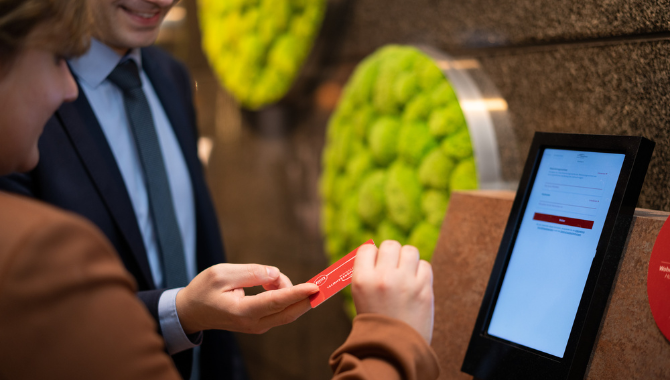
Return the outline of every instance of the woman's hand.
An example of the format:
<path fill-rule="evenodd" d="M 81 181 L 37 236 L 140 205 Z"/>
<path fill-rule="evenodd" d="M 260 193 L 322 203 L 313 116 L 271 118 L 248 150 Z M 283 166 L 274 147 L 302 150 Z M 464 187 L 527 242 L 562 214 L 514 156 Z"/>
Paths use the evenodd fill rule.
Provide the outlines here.
<path fill-rule="evenodd" d="M 418 331 L 426 340 L 430 344 L 432 337 L 434 313 L 433 277 L 431 264 L 419 258 L 419 251 L 413 246 L 401 246 L 397 241 L 384 241 L 378 250 L 375 246 L 367 244 L 359 248 L 355 261 L 353 274 L 352 287 L 354 302 L 358 313 L 378 313 L 404 321 Z"/>

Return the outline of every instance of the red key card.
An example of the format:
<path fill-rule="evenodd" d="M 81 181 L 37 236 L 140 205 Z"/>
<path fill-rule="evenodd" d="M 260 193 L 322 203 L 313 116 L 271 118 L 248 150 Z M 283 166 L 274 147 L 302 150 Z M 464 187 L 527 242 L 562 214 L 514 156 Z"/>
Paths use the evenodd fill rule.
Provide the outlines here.
<path fill-rule="evenodd" d="M 320 291 L 310 296 L 310 305 L 314 308 L 350 284 L 353 272 L 354 261 L 357 252 L 360 247 L 354 250 L 308 281 L 308 283 L 313 283 L 319 286 Z M 372 239 L 363 244 L 374 244 Z"/>

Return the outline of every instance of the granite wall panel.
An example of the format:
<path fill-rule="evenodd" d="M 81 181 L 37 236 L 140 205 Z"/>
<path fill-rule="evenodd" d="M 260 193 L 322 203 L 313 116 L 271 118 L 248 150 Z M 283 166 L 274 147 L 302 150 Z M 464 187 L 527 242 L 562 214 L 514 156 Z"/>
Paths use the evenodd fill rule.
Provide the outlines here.
<path fill-rule="evenodd" d="M 640 135 L 656 141 L 656 147 L 637 207 L 670 211 L 670 127 L 670 41 L 641 41 L 632 43 L 593 45 L 573 45 L 542 49 L 520 49 L 481 55 L 479 61 L 508 104 L 508 111 L 522 159 L 516 165 L 523 165 L 534 131 L 628 135 Z"/>
<path fill-rule="evenodd" d="M 545 44 L 649 35 L 666 35 L 670 29 L 669 1 L 612 0 L 604 1 L 501 0 L 471 0 L 467 1 L 451 0 L 351 0 L 354 4 L 347 19 L 343 21 L 344 54 L 351 57 L 366 55 L 377 47 L 389 43 L 434 43 L 441 48 L 451 50 L 475 49 L 479 48 Z"/>

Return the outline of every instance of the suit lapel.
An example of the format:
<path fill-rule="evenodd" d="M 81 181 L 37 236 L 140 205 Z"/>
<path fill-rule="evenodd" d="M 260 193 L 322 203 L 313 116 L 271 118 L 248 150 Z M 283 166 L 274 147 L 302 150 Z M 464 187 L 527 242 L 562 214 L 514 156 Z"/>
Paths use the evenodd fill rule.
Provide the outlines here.
<path fill-rule="evenodd" d="M 109 212 L 128 244 L 148 284 L 152 289 L 155 285 L 151 273 L 147 255 L 134 211 L 122 177 L 115 159 L 97 119 L 80 86 L 79 96 L 75 102 L 63 104 L 57 112 L 57 116 L 59 117 L 91 179 L 95 185 Z"/>
<path fill-rule="evenodd" d="M 146 48 L 142 50 L 142 61 L 143 69 L 150 80 L 153 87 L 164 109 L 179 143 L 191 175 L 193 179 L 193 174 L 194 165 L 199 165 L 197 154 L 193 155 L 190 154 L 197 145 L 195 138 L 193 121 L 190 118 L 184 105 L 186 103 L 183 92 L 191 90 L 179 88 L 176 84 L 178 79 L 170 76 L 170 74 L 160 66 L 160 61 L 151 55 L 151 48 Z"/>

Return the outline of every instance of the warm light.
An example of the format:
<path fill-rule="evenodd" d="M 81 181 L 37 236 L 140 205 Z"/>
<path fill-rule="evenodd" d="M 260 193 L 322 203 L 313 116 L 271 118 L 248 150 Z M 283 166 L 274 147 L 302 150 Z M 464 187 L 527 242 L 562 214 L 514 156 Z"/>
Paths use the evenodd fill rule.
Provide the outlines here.
<path fill-rule="evenodd" d="M 169 11 L 165 17 L 164 21 L 168 23 L 178 23 L 184 20 L 187 12 L 186 9 L 180 6 L 175 6 Z"/>
<path fill-rule="evenodd" d="M 206 137 L 200 137 L 198 141 L 198 156 L 201 161 L 203 165 L 207 166 L 214 146 L 214 142 L 212 138 Z"/>
<path fill-rule="evenodd" d="M 468 70 L 475 69 L 479 69 L 480 65 L 478 61 L 474 59 L 462 59 L 460 60 L 454 60 L 450 61 L 444 60 L 440 60 L 436 62 L 438 67 L 443 70 L 453 69 Z"/>
<path fill-rule="evenodd" d="M 507 102 L 501 98 L 487 98 L 489 99 L 473 100 L 464 100 L 459 103 L 463 111 L 506 111 L 508 108 Z"/>

